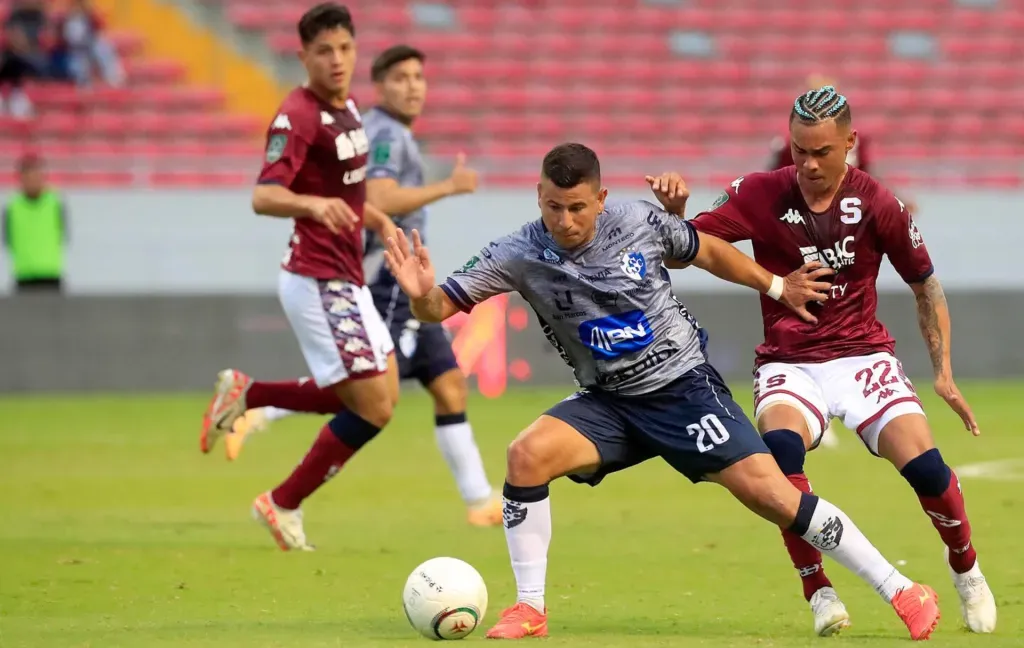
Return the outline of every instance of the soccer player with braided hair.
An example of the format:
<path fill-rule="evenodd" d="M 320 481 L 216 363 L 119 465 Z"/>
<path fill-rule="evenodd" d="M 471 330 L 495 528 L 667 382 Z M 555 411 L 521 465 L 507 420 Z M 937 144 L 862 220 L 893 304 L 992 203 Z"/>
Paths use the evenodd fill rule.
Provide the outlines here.
<path fill-rule="evenodd" d="M 895 354 L 895 341 L 877 317 L 876 280 L 884 254 L 916 296 L 918 322 L 933 364 L 935 390 L 958 415 L 968 433 L 981 434 L 971 409 L 953 380 L 950 358 L 950 318 L 944 294 L 921 233 L 905 206 L 875 179 L 847 163 L 846 154 L 858 142 L 848 99 L 828 85 L 797 96 L 789 116 L 790 144 L 795 165 L 736 178 L 710 208 L 691 221 L 699 231 L 733 242 L 750 239 L 756 260 L 770 271 L 782 275 L 809 261 L 819 260 L 834 269 L 829 299 L 816 311 L 817 323 L 799 320 L 770 300 L 761 299 L 765 341 L 757 348 L 754 378 L 755 417 L 764 441 L 791 482 L 805 492 L 812 492 L 804 468 L 805 453 L 817 446 L 830 419 L 834 417 L 856 432 L 871 453 L 889 460 L 915 491 L 923 509 L 946 546 L 946 558 L 967 627 L 974 632 L 991 633 L 996 626 L 996 602 L 979 566 L 959 481 L 936 447 L 920 401 Z M 830 635 L 849 625 L 849 615 L 822 568 L 820 552 L 785 530 L 784 542 L 798 571 L 820 635 Z M 654 180 L 651 186 L 668 211 L 683 215 L 686 195 L 673 197 L 663 190 L 667 183 Z"/>

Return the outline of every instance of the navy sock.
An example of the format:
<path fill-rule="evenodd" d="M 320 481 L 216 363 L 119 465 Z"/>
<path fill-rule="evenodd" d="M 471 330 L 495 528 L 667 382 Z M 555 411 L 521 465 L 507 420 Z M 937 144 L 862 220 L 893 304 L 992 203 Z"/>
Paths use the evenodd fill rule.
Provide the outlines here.
<path fill-rule="evenodd" d="M 811 524 L 813 515 L 818 503 L 818 497 L 814 495 L 806 493 L 802 493 L 801 499 L 796 517 L 789 530 L 801 537 L 805 535 L 809 529 Z"/>
<path fill-rule="evenodd" d="M 503 495 L 505 499 L 516 502 L 529 503 L 537 502 L 546 499 L 549 495 L 549 485 L 545 484 L 537 486 L 525 487 L 515 486 L 510 484 L 506 481 L 503 487 Z"/>
<path fill-rule="evenodd" d="M 465 412 L 452 414 L 435 414 L 435 425 L 438 427 L 463 423 L 467 421 L 467 416 Z"/>
<path fill-rule="evenodd" d="M 799 433 L 788 429 L 778 429 L 767 432 L 762 437 L 783 473 L 788 476 L 804 473 L 804 464 L 806 451 L 803 439 Z"/>
<path fill-rule="evenodd" d="M 328 422 L 328 426 L 333 434 L 343 443 L 354 450 L 358 450 L 375 437 L 381 429 L 348 410 L 343 410 Z"/>
<path fill-rule="evenodd" d="M 923 453 L 906 464 L 900 472 L 918 495 L 926 497 L 940 497 L 950 485 L 951 473 L 950 469 L 945 463 L 938 449 L 934 448 Z"/>

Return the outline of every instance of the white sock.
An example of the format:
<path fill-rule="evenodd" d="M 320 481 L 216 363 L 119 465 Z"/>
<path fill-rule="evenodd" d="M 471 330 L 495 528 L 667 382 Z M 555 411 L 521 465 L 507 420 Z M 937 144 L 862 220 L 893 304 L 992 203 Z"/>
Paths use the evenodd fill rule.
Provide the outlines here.
<path fill-rule="evenodd" d="M 847 515 L 826 500 L 818 498 L 808 530 L 802 537 L 809 543 L 847 568 L 873 587 L 886 602 L 891 602 L 898 592 L 913 585 L 912 581 L 898 571 L 870 542 Z"/>
<path fill-rule="evenodd" d="M 295 414 L 297 414 L 297 412 L 291 410 L 270 406 L 266 406 L 262 408 L 265 419 L 269 422 L 273 422 Z"/>
<path fill-rule="evenodd" d="M 525 602 L 543 613 L 545 605 L 544 601 L 547 555 L 552 533 L 550 498 L 546 496 L 542 500 L 534 502 L 518 502 L 505 498 L 503 514 L 506 538 L 517 585 L 517 602 Z"/>
<path fill-rule="evenodd" d="M 487 479 L 481 456 L 475 441 L 471 425 L 463 419 L 461 422 L 436 425 L 435 432 L 437 444 L 456 481 L 461 497 L 467 505 L 477 505 L 489 501 L 494 491 Z"/>

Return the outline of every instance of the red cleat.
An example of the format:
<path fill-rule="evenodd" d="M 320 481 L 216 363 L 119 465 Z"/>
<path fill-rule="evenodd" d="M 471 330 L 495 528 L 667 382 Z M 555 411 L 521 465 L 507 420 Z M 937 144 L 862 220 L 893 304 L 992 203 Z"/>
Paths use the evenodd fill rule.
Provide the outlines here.
<path fill-rule="evenodd" d="M 912 587 L 902 590 L 893 598 L 892 603 L 895 610 L 908 629 L 913 640 L 924 640 L 928 639 L 937 626 L 940 618 L 940 613 L 937 594 L 931 587 L 915 583 Z"/>
<path fill-rule="evenodd" d="M 531 637 L 544 637 L 548 636 L 547 618 L 546 607 L 543 613 L 526 603 L 520 602 L 503 611 L 498 623 L 489 630 L 485 636 L 489 639 L 519 639 Z"/>

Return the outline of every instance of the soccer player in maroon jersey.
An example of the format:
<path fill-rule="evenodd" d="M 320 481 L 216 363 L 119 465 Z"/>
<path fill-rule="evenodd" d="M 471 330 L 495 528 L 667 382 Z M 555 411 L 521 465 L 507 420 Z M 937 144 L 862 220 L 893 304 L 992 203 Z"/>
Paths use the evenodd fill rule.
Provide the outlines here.
<path fill-rule="evenodd" d="M 261 382 L 233 369 L 221 372 L 215 394 L 204 419 L 202 449 L 206 452 L 219 435 L 227 433 L 248 408 L 274 406 L 299 411 L 336 414 L 324 427 L 300 465 L 278 487 L 255 498 L 252 514 L 268 528 L 281 548 L 308 550 L 299 504 L 324 483 L 389 422 L 399 389 L 391 336 L 375 308 L 362 273 L 362 240 L 368 143 L 356 105 L 348 93 L 356 57 L 355 30 L 348 8 L 326 2 L 309 10 L 297 24 L 302 46 L 299 55 L 309 75 L 308 83 L 287 95 L 268 131 L 266 159 L 251 201 L 256 214 L 295 219 L 294 232 L 279 275 L 278 295 L 314 379 L 275 383 Z M 393 236 L 394 226 L 385 215 L 367 211 L 381 236 Z"/>
<path fill-rule="evenodd" d="M 830 418 L 837 417 L 857 433 L 872 454 L 888 459 L 911 485 L 947 549 L 947 561 L 967 625 L 973 632 L 992 632 L 996 624 L 996 602 L 979 567 L 959 481 L 936 448 L 918 396 L 894 353 L 895 341 L 876 316 L 876 278 L 884 254 L 916 295 L 919 324 L 932 360 L 937 392 L 960 417 L 969 432 L 980 434 L 972 411 L 953 380 L 950 359 L 950 318 L 943 292 L 919 229 L 901 201 L 870 176 L 846 163 L 846 155 L 857 143 L 848 100 L 829 85 L 797 97 L 790 115 L 791 150 L 796 166 L 738 177 L 708 210 L 692 220 L 698 230 L 733 242 L 751 239 L 756 260 L 773 273 L 784 273 L 810 260 L 819 260 L 835 270 L 830 297 L 819 310 L 817 324 L 804 323 L 765 299 L 761 303 L 766 341 L 756 349 L 755 414 L 761 434 L 789 480 L 807 493 L 812 491 L 804 471 L 805 452 L 816 447 Z M 822 568 L 820 552 L 784 531 L 784 539 L 815 616 L 815 631 L 824 636 L 848 626 L 849 616 Z M 681 216 L 685 200 L 666 196 L 658 181 L 651 182 L 657 196 Z"/>

